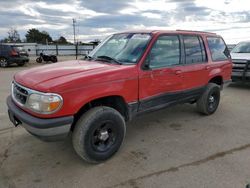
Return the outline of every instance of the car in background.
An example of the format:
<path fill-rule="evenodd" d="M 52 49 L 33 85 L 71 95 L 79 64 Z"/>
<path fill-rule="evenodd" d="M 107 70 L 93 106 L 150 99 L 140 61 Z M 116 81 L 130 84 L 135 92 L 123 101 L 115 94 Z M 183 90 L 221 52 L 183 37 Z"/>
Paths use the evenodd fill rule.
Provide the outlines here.
<path fill-rule="evenodd" d="M 29 55 L 27 51 L 25 50 L 23 46 L 17 45 L 13 45 L 13 49 L 14 47 L 18 52 L 20 56 L 24 56 L 29 57 Z"/>
<path fill-rule="evenodd" d="M 24 52 L 21 48 L 20 46 L 11 45 L 7 44 L 0 44 L 0 67 L 6 67 L 12 64 L 18 64 L 16 65 L 21 66 L 25 65 L 25 63 L 29 62 L 29 60 L 27 52 L 25 54 Z"/>
<path fill-rule="evenodd" d="M 231 52 L 231 50 L 237 45 L 235 44 L 227 44 L 227 47 L 230 52 Z"/>
<path fill-rule="evenodd" d="M 232 75 L 232 80 L 233 82 L 238 81 L 250 81 L 250 41 L 245 41 L 247 42 L 241 42 L 239 43 L 232 49 L 231 54 L 233 64 Z"/>

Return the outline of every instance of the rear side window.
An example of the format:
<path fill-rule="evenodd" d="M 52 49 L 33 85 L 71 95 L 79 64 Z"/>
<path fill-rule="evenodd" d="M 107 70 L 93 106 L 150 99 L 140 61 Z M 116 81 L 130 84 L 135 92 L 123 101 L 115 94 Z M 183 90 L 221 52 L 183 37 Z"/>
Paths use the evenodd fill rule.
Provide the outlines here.
<path fill-rule="evenodd" d="M 213 61 L 221 61 L 229 59 L 230 55 L 230 53 L 222 38 L 218 37 L 207 37 L 207 39 L 208 43 L 212 58 Z"/>
<path fill-rule="evenodd" d="M 202 41 L 201 37 L 195 36 L 183 36 L 185 51 L 185 56 L 186 64 L 199 63 L 206 62 L 207 60 L 204 46 L 203 39 Z"/>

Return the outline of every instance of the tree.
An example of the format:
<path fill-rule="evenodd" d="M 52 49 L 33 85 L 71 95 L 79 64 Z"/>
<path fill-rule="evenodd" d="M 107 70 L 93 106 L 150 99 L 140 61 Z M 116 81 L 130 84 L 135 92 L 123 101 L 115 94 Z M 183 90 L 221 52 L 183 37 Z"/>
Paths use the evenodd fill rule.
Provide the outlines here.
<path fill-rule="evenodd" d="M 3 40 L 6 42 L 12 42 L 16 43 L 17 42 L 21 42 L 19 33 L 18 32 L 15 28 L 11 28 L 8 32 L 8 37 Z"/>
<path fill-rule="evenodd" d="M 60 36 L 58 40 L 55 41 L 59 44 L 68 44 L 68 42 L 65 37 L 61 36 Z"/>
<path fill-rule="evenodd" d="M 40 32 L 38 29 L 32 28 L 33 29 L 29 29 L 26 34 L 25 36 L 28 43 L 29 42 L 34 42 L 39 43 L 46 44 L 46 42 L 53 42 L 52 38 L 49 34 L 48 32 L 44 31 Z"/>

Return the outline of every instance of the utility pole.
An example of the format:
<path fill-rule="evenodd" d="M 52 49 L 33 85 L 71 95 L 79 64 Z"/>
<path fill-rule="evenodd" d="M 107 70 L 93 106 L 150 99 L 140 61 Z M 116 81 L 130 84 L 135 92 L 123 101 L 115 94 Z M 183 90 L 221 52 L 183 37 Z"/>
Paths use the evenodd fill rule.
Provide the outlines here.
<path fill-rule="evenodd" d="M 73 19 L 73 28 L 74 42 L 76 54 L 76 60 L 77 58 L 77 46 L 76 42 L 75 29 L 76 23 L 76 19 L 73 18 L 72 21 Z"/>

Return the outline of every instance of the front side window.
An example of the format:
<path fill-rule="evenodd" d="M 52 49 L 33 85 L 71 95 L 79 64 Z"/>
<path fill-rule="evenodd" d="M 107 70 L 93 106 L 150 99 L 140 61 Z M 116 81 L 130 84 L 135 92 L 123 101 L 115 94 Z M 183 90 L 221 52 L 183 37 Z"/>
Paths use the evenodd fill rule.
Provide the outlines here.
<path fill-rule="evenodd" d="M 217 37 L 207 37 L 209 48 L 212 56 L 212 60 L 215 61 L 221 61 L 229 59 L 230 55 L 229 51 L 226 45 L 222 39 L 223 38 Z"/>
<path fill-rule="evenodd" d="M 145 50 L 148 43 L 151 38 L 151 35 L 147 33 L 125 33 L 121 34 L 115 34 L 108 38 L 89 54 L 90 57 L 95 59 L 99 57 L 107 56 L 118 61 L 122 63 L 136 63 Z"/>
<path fill-rule="evenodd" d="M 185 56 L 186 64 L 198 63 L 205 62 L 206 62 L 206 55 L 204 45 L 201 38 L 197 36 L 183 36 L 185 51 Z"/>
<path fill-rule="evenodd" d="M 177 36 L 171 35 L 173 36 L 160 36 L 155 43 L 152 48 L 148 56 L 150 63 L 150 68 L 166 67 L 169 66 L 176 65 L 180 64 L 180 44 L 179 37 Z"/>

